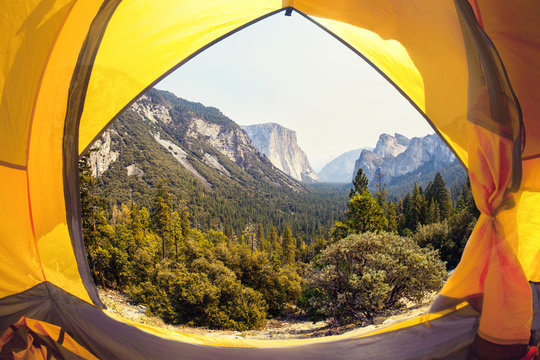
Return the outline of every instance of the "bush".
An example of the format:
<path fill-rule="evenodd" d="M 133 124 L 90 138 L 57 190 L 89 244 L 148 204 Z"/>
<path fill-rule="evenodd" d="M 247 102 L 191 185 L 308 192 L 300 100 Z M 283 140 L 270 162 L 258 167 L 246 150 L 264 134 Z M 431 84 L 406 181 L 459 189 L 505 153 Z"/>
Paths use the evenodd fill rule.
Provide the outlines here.
<path fill-rule="evenodd" d="M 444 264 L 439 258 L 436 251 L 420 247 L 410 239 L 387 233 L 368 233 L 351 235 L 332 245 L 322 252 L 318 260 L 314 265 L 304 294 L 310 298 L 303 301 L 309 303 L 309 309 L 321 315 L 333 318 L 338 323 L 372 323 L 374 316 L 386 310 L 398 308 L 402 299 L 406 298 L 413 301 L 420 301 L 427 293 L 440 290 L 447 275 Z"/>
<path fill-rule="evenodd" d="M 301 281 L 300 277 L 294 268 L 287 266 L 282 267 L 268 259 L 268 253 L 257 251 L 252 251 L 245 245 L 222 244 L 217 250 L 217 258 L 223 262 L 225 266 L 233 271 L 242 284 L 260 293 L 267 304 L 269 315 L 276 316 L 283 314 L 286 308 L 297 301 L 301 292 Z"/>

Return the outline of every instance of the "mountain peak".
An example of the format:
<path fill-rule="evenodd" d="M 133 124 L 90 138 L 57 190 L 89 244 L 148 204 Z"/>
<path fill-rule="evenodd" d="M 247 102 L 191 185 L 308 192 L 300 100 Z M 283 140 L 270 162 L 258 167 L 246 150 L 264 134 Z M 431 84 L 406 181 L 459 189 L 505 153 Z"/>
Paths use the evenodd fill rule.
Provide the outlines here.
<path fill-rule="evenodd" d="M 405 151 L 410 142 L 408 138 L 400 134 L 395 133 L 395 137 L 384 133 L 379 136 L 379 139 L 373 152 L 377 155 L 383 158 L 390 157 L 395 157 Z"/>
<path fill-rule="evenodd" d="M 424 165 L 428 163 L 433 163 L 433 167 L 438 169 L 454 161 L 455 157 L 449 148 L 434 134 L 430 134 L 423 137 L 415 137 L 411 139 L 397 133 L 393 136 L 386 134 L 381 134 L 374 151 L 363 150 L 356 162 L 353 175 L 353 179 L 359 168 L 362 168 L 370 183 L 374 184 L 377 170 L 380 169 L 382 177 L 382 181 L 390 183 L 392 179 L 412 172 Z"/>
<path fill-rule="evenodd" d="M 253 125 L 242 126 L 251 139 L 254 146 L 270 160 L 275 167 L 297 180 L 311 183 L 319 181 L 317 174 L 314 172 L 309 163 L 307 156 L 297 143 L 296 131 L 292 130 L 275 123 L 265 123 Z"/>
<path fill-rule="evenodd" d="M 360 148 L 358 149 L 351 150 L 342 154 L 326 164 L 319 172 L 318 175 L 321 181 L 325 182 L 336 183 L 350 183 L 351 179 L 351 175 L 354 170 L 355 161 L 357 160 L 363 150 L 372 150 L 372 148 Z"/>

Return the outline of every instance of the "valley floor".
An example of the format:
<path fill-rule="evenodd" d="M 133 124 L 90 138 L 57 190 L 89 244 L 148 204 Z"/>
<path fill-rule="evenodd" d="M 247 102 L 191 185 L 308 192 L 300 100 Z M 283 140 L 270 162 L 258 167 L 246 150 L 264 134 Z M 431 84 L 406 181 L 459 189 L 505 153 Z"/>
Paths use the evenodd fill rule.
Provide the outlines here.
<path fill-rule="evenodd" d="M 350 325 L 332 328 L 330 321 L 313 322 L 302 318 L 291 316 L 286 318 L 272 319 L 268 320 L 264 328 L 257 330 L 242 331 L 224 330 L 216 330 L 200 327 L 178 326 L 166 324 L 159 318 L 147 315 L 145 306 L 132 304 L 123 293 L 114 290 L 98 288 L 99 294 L 108 311 L 126 319 L 144 324 L 182 332 L 212 336 L 251 339 L 297 339 L 317 337 L 340 334 L 355 329 L 357 325 Z M 380 316 L 375 319 L 375 324 L 365 327 L 366 332 L 375 329 L 422 314 L 428 310 L 431 303 L 434 299 L 435 294 L 429 296 L 421 303 L 408 303 L 403 310 L 395 311 L 384 316 Z"/>

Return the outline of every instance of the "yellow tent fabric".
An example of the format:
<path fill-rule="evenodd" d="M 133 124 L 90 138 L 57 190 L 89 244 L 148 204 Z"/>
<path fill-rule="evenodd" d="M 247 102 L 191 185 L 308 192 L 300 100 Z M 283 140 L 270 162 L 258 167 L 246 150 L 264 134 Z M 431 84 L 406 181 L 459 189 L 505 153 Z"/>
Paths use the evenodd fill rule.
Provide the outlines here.
<path fill-rule="evenodd" d="M 508 2 L 500 0 L 408 0 L 361 1 L 355 0 L 212 0 L 201 2 L 190 0 L 137 1 L 133 0 L 27 0 L 0 2 L 0 30 L 4 39 L 0 44 L 0 263 L 0 303 L 42 290 L 56 288 L 85 303 L 102 306 L 88 271 L 80 226 L 77 158 L 121 111 L 164 76 L 212 44 L 254 22 L 290 7 L 325 29 L 376 68 L 420 111 L 468 169 L 475 199 L 482 214 L 461 262 L 440 294 L 450 298 L 466 299 L 482 311 L 478 335 L 495 344 L 527 344 L 533 308 L 528 281 L 540 282 L 540 187 L 540 105 L 537 100 L 540 95 L 540 2 L 530 1 Z M 19 310 L 0 306 L 0 324 L 15 313 Z M 63 322 L 76 322 L 76 316 L 67 316 Z"/>

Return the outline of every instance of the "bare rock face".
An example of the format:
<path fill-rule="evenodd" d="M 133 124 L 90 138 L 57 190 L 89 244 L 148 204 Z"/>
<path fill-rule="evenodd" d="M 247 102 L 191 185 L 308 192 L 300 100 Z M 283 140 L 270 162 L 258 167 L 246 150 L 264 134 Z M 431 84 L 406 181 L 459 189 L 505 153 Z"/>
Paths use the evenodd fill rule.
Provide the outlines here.
<path fill-rule="evenodd" d="M 455 160 L 454 154 L 451 151 L 437 135 L 433 134 L 420 138 L 416 137 L 411 139 L 399 134 L 393 136 L 386 134 L 382 134 L 379 138 L 376 146 L 375 151 L 363 150 L 355 164 L 354 172 L 352 176 L 354 177 L 360 167 L 372 185 L 376 180 L 377 169 L 380 169 L 382 181 L 390 183 L 392 179 L 409 173 L 430 162 L 433 163 L 434 168 L 441 168 Z"/>
<path fill-rule="evenodd" d="M 141 180 L 144 175 L 144 171 L 134 164 L 132 164 L 126 167 L 127 172 L 127 176 L 135 176 Z"/>
<path fill-rule="evenodd" d="M 89 157 L 89 161 L 93 176 L 97 178 L 107 170 L 109 169 L 110 165 L 118 159 L 119 153 L 112 150 L 113 142 L 111 136 L 115 132 L 112 130 L 107 130 L 102 134 L 101 138 L 96 141 L 92 147 Z"/>
<path fill-rule="evenodd" d="M 212 123 L 199 118 L 195 118 L 188 121 L 188 130 L 186 134 L 189 137 L 206 142 L 226 156 L 232 161 L 238 164 L 242 164 L 246 159 L 246 154 L 253 151 L 249 137 L 238 127 Z"/>
<path fill-rule="evenodd" d="M 154 123 L 160 122 L 165 123 L 169 123 L 172 119 L 168 108 L 162 104 L 154 104 L 151 100 L 147 95 L 142 95 L 138 100 L 131 105 L 131 109 L 137 112 L 142 116 Z"/>
<path fill-rule="evenodd" d="M 386 134 L 381 134 L 377 143 L 376 147 L 373 152 L 374 153 L 382 158 L 391 157 L 395 157 L 405 151 L 410 142 L 410 140 L 404 136 L 396 133 L 394 137 L 390 135 Z"/>
<path fill-rule="evenodd" d="M 310 165 L 307 156 L 297 143 L 296 132 L 274 123 L 267 123 L 265 124 L 251 125 L 242 127 L 250 137 L 254 146 L 269 159 L 274 166 L 293 178 L 297 180 L 309 183 L 319 182 L 319 178 Z"/>

